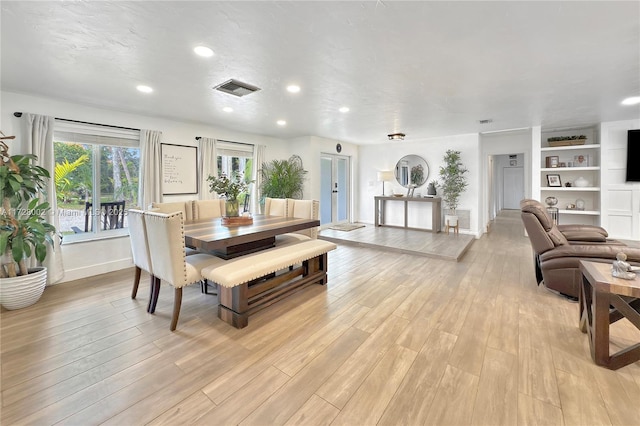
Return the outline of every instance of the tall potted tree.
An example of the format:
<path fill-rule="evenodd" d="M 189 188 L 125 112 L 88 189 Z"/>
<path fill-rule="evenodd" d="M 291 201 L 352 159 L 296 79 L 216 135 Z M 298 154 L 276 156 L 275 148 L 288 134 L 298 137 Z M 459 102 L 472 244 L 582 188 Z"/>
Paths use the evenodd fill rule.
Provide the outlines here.
<path fill-rule="evenodd" d="M 4 140 L 14 138 L 14 136 L 5 136 L 0 131 L 0 198 L 2 205 L 0 212 L 0 253 L 2 260 L 0 267 L 0 302 L 6 309 L 17 309 L 29 306 L 38 301 L 45 289 L 47 273 L 46 267 L 28 268 L 26 259 L 34 254 L 39 263 L 45 260 L 47 249 L 46 244 L 53 244 L 54 226 L 46 222 L 44 216 L 51 210 L 48 202 L 40 202 L 39 195 L 44 192 L 50 174 L 46 169 L 33 164 L 37 157 L 31 154 L 10 156 L 8 147 Z"/>
<path fill-rule="evenodd" d="M 458 218 L 456 211 L 459 201 L 461 195 L 467 187 L 468 183 L 465 174 L 468 170 L 463 166 L 460 155 L 460 151 L 451 150 L 447 150 L 444 156 L 444 166 L 440 166 L 440 180 L 439 185 L 445 205 L 449 211 L 445 216 L 445 222 L 452 226 L 457 226 L 458 222 Z"/>

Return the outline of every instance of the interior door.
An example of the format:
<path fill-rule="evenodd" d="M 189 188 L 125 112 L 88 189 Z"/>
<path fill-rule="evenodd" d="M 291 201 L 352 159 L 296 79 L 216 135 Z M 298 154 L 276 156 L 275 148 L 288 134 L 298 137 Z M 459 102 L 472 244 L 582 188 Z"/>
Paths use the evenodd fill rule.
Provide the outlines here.
<path fill-rule="evenodd" d="M 349 178 L 350 174 L 350 157 L 331 154 L 321 154 L 321 184 L 320 217 L 321 225 L 338 223 L 348 221 L 350 217 L 350 199 L 351 199 Z"/>
<path fill-rule="evenodd" d="M 524 171 L 522 167 L 505 167 L 503 170 L 503 209 L 520 209 L 520 202 L 524 197 Z"/>

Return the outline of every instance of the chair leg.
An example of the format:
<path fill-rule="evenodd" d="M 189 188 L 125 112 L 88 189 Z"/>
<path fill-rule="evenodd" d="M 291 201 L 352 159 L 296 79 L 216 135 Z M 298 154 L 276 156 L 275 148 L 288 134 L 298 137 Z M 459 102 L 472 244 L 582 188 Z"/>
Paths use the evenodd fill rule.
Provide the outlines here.
<path fill-rule="evenodd" d="M 141 269 L 137 266 L 135 266 L 135 274 L 133 286 L 131 296 L 132 299 L 135 299 L 137 295 L 141 273 Z"/>
<path fill-rule="evenodd" d="M 157 303 L 161 284 L 161 279 L 157 277 L 154 277 L 153 294 L 152 292 L 151 303 L 149 310 L 149 313 L 154 313 L 156 308 Z"/>
<path fill-rule="evenodd" d="M 170 330 L 173 331 L 176 329 L 177 324 L 181 307 L 182 295 L 182 288 L 175 288 L 174 297 L 174 304 L 173 315 L 171 323 Z"/>

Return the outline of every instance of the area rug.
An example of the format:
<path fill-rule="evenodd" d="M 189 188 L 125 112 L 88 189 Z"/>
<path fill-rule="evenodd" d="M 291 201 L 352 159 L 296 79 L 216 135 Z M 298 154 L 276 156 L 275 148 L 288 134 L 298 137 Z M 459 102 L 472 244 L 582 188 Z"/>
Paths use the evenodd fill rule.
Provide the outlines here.
<path fill-rule="evenodd" d="M 342 224 L 337 224 L 330 227 L 328 228 L 331 229 L 341 231 L 352 231 L 352 230 L 365 227 L 365 225 L 363 224 L 349 223 L 346 223 Z"/>

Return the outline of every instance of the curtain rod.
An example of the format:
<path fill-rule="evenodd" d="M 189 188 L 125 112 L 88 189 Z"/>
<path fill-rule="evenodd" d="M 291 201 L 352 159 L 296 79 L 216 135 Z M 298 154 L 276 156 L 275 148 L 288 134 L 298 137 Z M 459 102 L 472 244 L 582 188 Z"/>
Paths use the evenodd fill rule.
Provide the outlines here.
<path fill-rule="evenodd" d="M 140 131 L 140 129 L 126 127 L 109 125 L 97 123 L 82 121 L 67 119 L 55 117 L 55 120 L 81 124 L 85 124 L 97 126 L 113 128 L 127 130 Z M 22 116 L 23 112 L 14 112 L 14 116 L 18 118 Z"/>
<path fill-rule="evenodd" d="M 254 146 L 255 146 L 255 144 L 245 143 L 232 141 L 222 140 L 218 140 L 221 142 L 225 142 L 237 144 L 241 145 Z M 196 136 L 195 139 L 196 140 L 198 141 L 203 138 L 201 136 Z"/>

